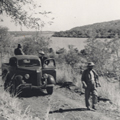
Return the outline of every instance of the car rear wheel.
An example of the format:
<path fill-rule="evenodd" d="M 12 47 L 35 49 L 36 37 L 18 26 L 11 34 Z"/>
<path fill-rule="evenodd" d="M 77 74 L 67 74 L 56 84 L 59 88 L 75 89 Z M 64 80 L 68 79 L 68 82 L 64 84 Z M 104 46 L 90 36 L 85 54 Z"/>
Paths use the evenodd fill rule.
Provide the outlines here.
<path fill-rule="evenodd" d="M 53 87 L 50 87 L 46 88 L 48 94 L 52 94 L 53 92 Z"/>

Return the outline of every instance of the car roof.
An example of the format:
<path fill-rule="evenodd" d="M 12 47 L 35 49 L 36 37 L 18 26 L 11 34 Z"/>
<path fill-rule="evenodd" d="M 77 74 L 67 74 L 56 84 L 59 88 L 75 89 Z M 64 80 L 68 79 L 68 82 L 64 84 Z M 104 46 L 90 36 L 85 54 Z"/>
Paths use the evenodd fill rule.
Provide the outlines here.
<path fill-rule="evenodd" d="M 17 55 L 11 58 L 16 58 L 17 60 L 26 59 L 38 59 L 39 61 L 39 57 L 35 55 Z"/>

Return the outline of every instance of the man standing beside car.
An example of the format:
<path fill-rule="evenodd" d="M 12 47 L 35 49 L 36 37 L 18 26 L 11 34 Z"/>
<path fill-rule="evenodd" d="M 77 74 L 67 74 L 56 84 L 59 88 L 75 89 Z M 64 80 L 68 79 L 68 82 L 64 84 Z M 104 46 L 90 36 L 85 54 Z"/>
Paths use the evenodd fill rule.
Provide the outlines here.
<path fill-rule="evenodd" d="M 94 69 L 93 71 L 94 64 L 95 63 L 92 62 L 88 63 L 86 71 L 85 69 L 84 72 L 83 72 L 81 80 L 82 80 L 83 87 L 85 90 L 85 103 L 88 110 L 91 110 L 89 101 L 90 95 L 91 92 L 92 94 L 92 107 L 95 111 L 96 109 L 95 105 L 97 104 L 97 87 L 100 86 L 99 82 L 98 75 Z"/>
<path fill-rule="evenodd" d="M 44 51 L 39 51 L 39 57 L 41 61 L 42 67 L 44 62 L 47 58 L 46 56 L 45 58 L 45 54 Z"/>

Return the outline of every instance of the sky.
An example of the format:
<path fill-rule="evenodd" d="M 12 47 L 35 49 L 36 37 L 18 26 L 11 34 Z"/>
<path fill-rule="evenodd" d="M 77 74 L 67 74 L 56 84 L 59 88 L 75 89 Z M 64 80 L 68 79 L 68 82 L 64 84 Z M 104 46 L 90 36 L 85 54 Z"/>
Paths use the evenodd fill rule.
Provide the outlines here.
<path fill-rule="evenodd" d="M 43 10 L 50 11 L 53 13 L 47 16 L 48 17 L 43 18 L 44 21 L 48 21 L 52 18 L 55 18 L 53 19 L 53 23 L 54 24 L 50 25 L 46 23 L 44 27 L 41 29 L 44 31 L 63 31 L 71 29 L 71 28 L 81 26 L 95 23 L 104 22 L 115 20 L 120 20 L 120 0 L 34 0 L 39 4 L 41 4 Z M 15 24 L 10 22 L 10 19 L 4 16 L 2 17 L 4 21 L 5 22 L 0 22 L 0 25 L 8 27 L 10 31 L 19 31 L 20 29 L 20 27 L 15 25 Z M 27 30 L 29 29 L 23 28 L 21 29 L 23 30 Z"/>

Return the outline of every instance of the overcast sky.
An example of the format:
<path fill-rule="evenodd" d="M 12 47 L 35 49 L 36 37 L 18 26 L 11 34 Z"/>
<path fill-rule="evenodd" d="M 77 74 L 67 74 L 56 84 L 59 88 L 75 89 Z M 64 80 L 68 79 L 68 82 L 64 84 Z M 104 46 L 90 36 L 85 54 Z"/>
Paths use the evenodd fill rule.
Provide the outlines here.
<path fill-rule="evenodd" d="M 46 24 L 44 28 L 41 30 L 57 31 L 61 31 L 68 30 L 74 27 L 86 25 L 100 22 L 104 22 L 114 20 L 120 20 L 120 0 L 35 0 L 39 3 L 41 3 L 42 9 L 47 10 L 45 11 L 50 11 L 53 13 L 44 19 L 48 20 L 52 18 L 52 17 L 56 18 L 52 21 L 55 22 L 51 25 Z M 12 23 L 10 23 L 10 20 L 4 17 L 4 23 L 0 21 L 0 25 L 6 26 L 10 29 L 8 30 L 20 30 L 20 26 L 16 26 Z M 26 30 L 28 29 L 24 29 L 22 30 Z"/>

